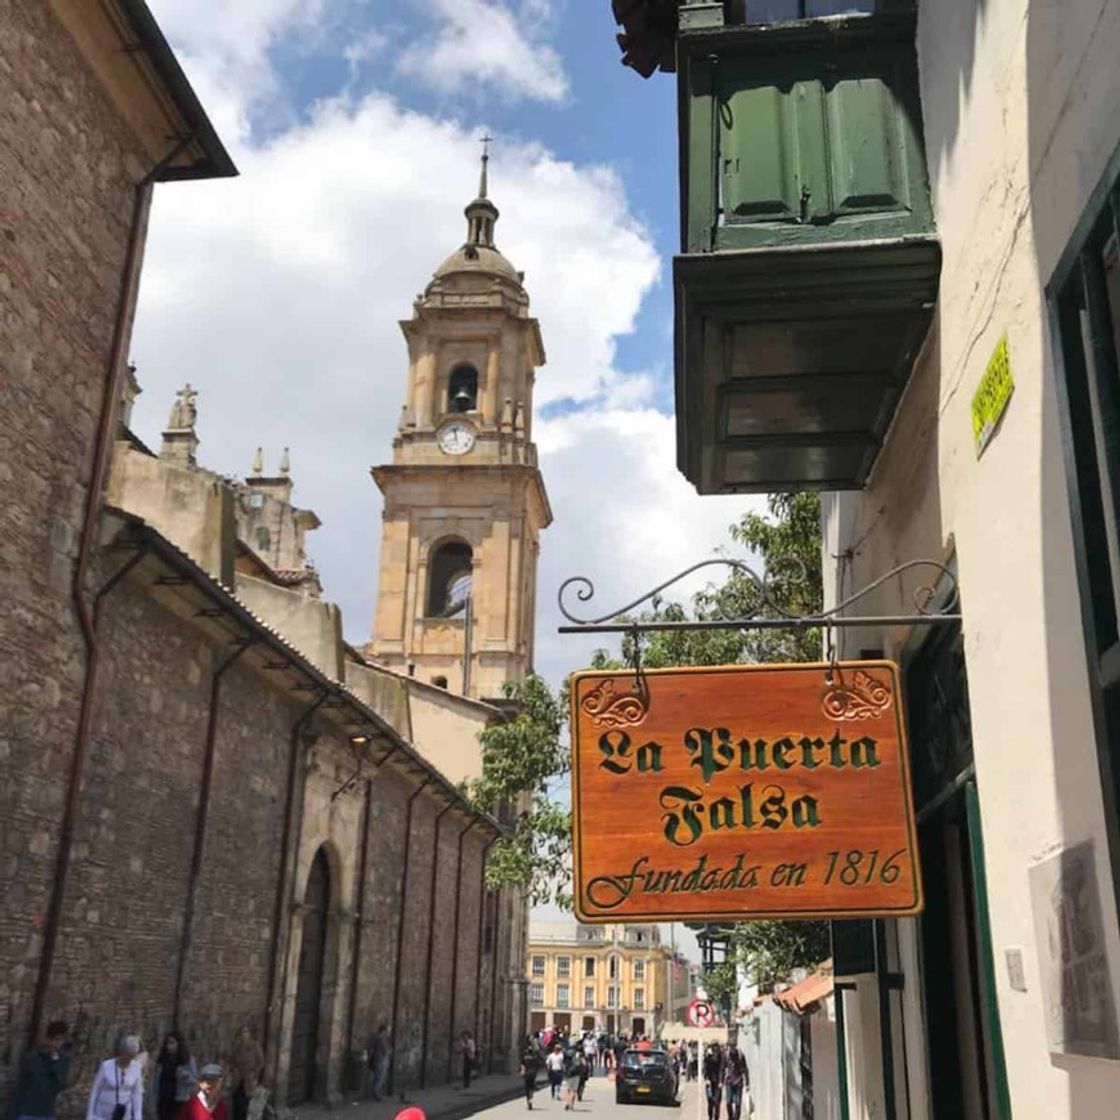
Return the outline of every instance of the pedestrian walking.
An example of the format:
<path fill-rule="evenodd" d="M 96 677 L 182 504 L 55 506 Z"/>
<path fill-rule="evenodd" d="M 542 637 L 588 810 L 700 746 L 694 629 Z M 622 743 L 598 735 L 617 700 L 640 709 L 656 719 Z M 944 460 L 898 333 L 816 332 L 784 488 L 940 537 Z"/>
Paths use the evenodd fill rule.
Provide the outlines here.
<path fill-rule="evenodd" d="M 722 1052 L 718 1043 L 712 1043 L 706 1052 L 703 1064 L 703 1075 L 707 1104 L 707 1114 L 708 1120 L 719 1120 L 720 1109 L 724 1071 L 724 1065 Z"/>
<path fill-rule="evenodd" d="M 551 1099 L 560 1099 L 565 1067 L 564 1053 L 562 1045 L 556 1042 L 545 1060 L 549 1081 Z"/>
<path fill-rule="evenodd" d="M 589 1075 L 594 1075 L 597 1069 L 598 1053 L 598 1048 L 596 1040 L 592 1033 L 588 1032 L 584 1039 L 583 1046 L 584 1053 L 587 1059 L 590 1068 Z"/>
<path fill-rule="evenodd" d="M 745 1093 L 747 1104 L 746 1109 L 748 1120 L 753 1110 L 749 1096 L 749 1072 L 744 1054 L 736 1045 L 729 1044 L 725 1051 L 724 1066 L 724 1084 L 727 1106 L 727 1120 L 740 1120 L 743 1109 Z"/>
<path fill-rule="evenodd" d="M 472 1072 L 474 1068 L 477 1055 L 477 1048 L 472 1031 L 464 1028 L 460 1035 L 457 1046 L 460 1056 L 462 1080 L 464 1089 L 470 1086 Z"/>
<path fill-rule="evenodd" d="M 689 1043 L 688 1058 L 688 1075 L 687 1080 L 690 1082 L 697 1081 L 699 1074 L 699 1049 L 697 1040 L 693 1040 Z"/>
<path fill-rule="evenodd" d="M 198 1092 L 183 1106 L 178 1120 L 229 1120 L 230 1112 L 227 1102 L 222 1098 L 222 1088 L 224 1081 L 224 1072 L 222 1067 L 214 1062 L 203 1066 L 198 1073 Z"/>
<path fill-rule="evenodd" d="M 86 1120 L 143 1120 L 143 1081 L 141 1065 L 137 1060 L 141 1048 L 139 1037 L 130 1034 L 122 1037 L 118 1045 L 116 1056 L 106 1060 L 99 1065 L 92 1084 L 87 1107 Z"/>
<path fill-rule="evenodd" d="M 540 1050 L 534 1037 L 530 1035 L 527 1039 L 520 1058 L 520 1066 L 519 1071 L 523 1079 L 526 1101 L 528 1109 L 532 1110 L 537 1077 L 542 1065 Z"/>
<path fill-rule="evenodd" d="M 17 1120 L 53 1120 L 55 1113 L 55 1102 L 58 1095 L 68 1085 L 70 1068 L 70 1053 L 67 1041 L 69 1029 L 65 1022 L 57 1020 L 49 1023 L 41 1045 L 25 1056 L 21 1064 L 12 1100 L 12 1116 Z"/>
<path fill-rule="evenodd" d="M 614 1063 L 616 1071 L 619 1070 L 622 1064 L 622 1058 L 627 1048 L 627 1041 L 624 1035 L 618 1035 L 615 1040 L 613 1049 L 614 1055 Z"/>
<path fill-rule="evenodd" d="M 169 1032 L 165 1036 L 156 1056 L 151 1084 L 153 1102 L 158 1120 L 174 1120 L 181 1106 L 192 1098 L 197 1090 L 197 1066 L 184 1040 L 177 1032 Z"/>
<path fill-rule="evenodd" d="M 388 1068 L 390 1049 L 387 1024 L 382 1022 L 371 1039 L 367 1051 L 367 1062 L 369 1070 L 369 1095 L 375 1101 L 381 1101 Z"/>
<path fill-rule="evenodd" d="M 563 1054 L 564 1060 L 563 1074 L 564 1080 L 564 1108 L 569 1111 L 573 1110 L 580 1089 L 580 1064 L 583 1052 L 576 1047 Z"/>
<path fill-rule="evenodd" d="M 247 1120 L 249 1100 L 260 1080 L 264 1065 L 264 1054 L 261 1045 L 257 1042 L 248 1026 L 244 1024 L 238 1031 L 232 1057 L 232 1067 L 236 1082 L 232 1098 L 232 1110 L 233 1120 Z"/>
<path fill-rule="evenodd" d="M 591 1063 L 588 1058 L 586 1052 L 583 1048 L 577 1048 L 575 1052 L 575 1063 L 578 1076 L 577 1099 L 582 1102 L 584 1091 L 592 1070 Z"/>

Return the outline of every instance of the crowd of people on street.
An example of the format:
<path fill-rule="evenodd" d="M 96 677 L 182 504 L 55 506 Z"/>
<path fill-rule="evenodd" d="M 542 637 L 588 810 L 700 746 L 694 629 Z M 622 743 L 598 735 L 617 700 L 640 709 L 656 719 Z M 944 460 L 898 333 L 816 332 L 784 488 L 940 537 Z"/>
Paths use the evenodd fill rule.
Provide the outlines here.
<path fill-rule="evenodd" d="M 146 1114 L 154 1120 L 265 1120 L 273 1115 L 269 1094 L 261 1083 L 264 1061 L 263 1050 L 247 1028 L 241 1029 L 231 1055 L 233 1091 L 228 1102 L 223 1092 L 227 1084 L 226 1068 L 215 1062 L 197 1063 L 181 1033 L 171 1032 L 145 1046 L 136 1034 L 121 1035 L 114 1054 L 98 1064 L 88 1095 L 85 1120 L 144 1120 Z M 49 1023 L 41 1044 L 24 1057 L 14 1087 L 11 1110 L 12 1120 L 54 1120 L 58 1095 L 70 1087 L 73 1046 L 68 1024 L 60 1020 Z"/>
<path fill-rule="evenodd" d="M 232 1092 L 226 1100 L 227 1069 L 214 1061 L 199 1065 L 180 1032 L 168 1032 L 157 1047 L 155 1038 L 147 1048 L 135 1033 L 121 1036 L 115 1054 L 99 1063 L 89 1091 L 85 1120 L 208 1120 L 274 1120 L 268 1090 L 260 1083 L 265 1060 L 262 1048 L 247 1028 L 241 1029 L 230 1056 Z M 577 1033 L 549 1028 L 528 1036 L 519 1059 L 527 1106 L 532 1109 L 539 1076 L 545 1073 L 551 1100 L 562 1101 L 567 1112 L 581 1102 L 590 1077 L 617 1071 L 627 1050 L 664 1050 L 678 1082 L 704 1081 L 708 1120 L 724 1120 L 720 1110 L 726 1101 L 726 1120 L 748 1120 L 752 1114 L 749 1072 L 743 1052 L 733 1043 L 709 1043 L 703 1050 L 694 1039 L 655 1043 L 646 1036 L 587 1031 Z M 11 1114 L 13 1120 L 54 1120 L 57 1097 L 70 1085 L 72 1047 L 66 1022 L 50 1022 L 40 1046 L 25 1056 L 15 1085 Z M 392 1050 L 388 1028 L 383 1023 L 367 1045 L 368 1096 L 382 1101 Z M 456 1043 L 462 1086 L 469 1087 L 479 1054 L 472 1031 L 463 1030 Z"/>
<path fill-rule="evenodd" d="M 708 1120 L 721 1120 L 721 1108 L 726 1102 L 726 1120 L 749 1120 L 753 1112 L 748 1064 L 742 1050 L 733 1042 L 711 1042 L 703 1050 L 696 1040 L 677 1040 L 655 1043 L 645 1036 L 612 1035 L 602 1031 L 585 1031 L 575 1034 L 563 1029 L 547 1028 L 527 1036 L 520 1060 L 520 1073 L 523 1079 L 526 1104 L 531 1111 L 540 1073 L 545 1072 L 551 1100 L 562 1100 L 566 1111 L 573 1110 L 577 1101 L 582 1101 L 588 1079 L 599 1073 L 609 1075 L 618 1069 L 627 1050 L 665 1049 L 678 1082 L 689 1083 L 703 1078 Z"/>

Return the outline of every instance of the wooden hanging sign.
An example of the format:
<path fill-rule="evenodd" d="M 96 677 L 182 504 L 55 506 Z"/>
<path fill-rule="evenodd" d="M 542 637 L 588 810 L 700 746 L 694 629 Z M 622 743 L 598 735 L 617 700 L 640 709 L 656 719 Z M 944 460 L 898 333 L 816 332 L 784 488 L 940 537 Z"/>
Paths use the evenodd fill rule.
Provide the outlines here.
<path fill-rule="evenodd" d="M 920 913 L 923 903 L 898 666 L 886 660 L 829 665 L 755 666 L 647 671 L 584 671 L 571 678 L 575 907 L 579 919 L 588 922 L 899 917 Z"/>

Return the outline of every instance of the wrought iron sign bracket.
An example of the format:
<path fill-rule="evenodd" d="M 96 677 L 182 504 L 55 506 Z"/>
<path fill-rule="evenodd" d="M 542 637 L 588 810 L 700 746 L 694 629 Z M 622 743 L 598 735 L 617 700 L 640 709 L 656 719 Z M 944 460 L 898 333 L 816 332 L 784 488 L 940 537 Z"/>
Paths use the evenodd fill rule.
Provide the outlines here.
<path fill-rule="evenodd" d="M 569 624 L 558 627 L 560 634 L 591 633 L 629 633 L 635 635 L 650 632 L 695 631 L 842 629 L 859 627 L 918 626 L 959 623 L 963 618 L 957 609 L 957 580 L 950 568 L 933 560 L 914 560 L 897 566 L 826 611 L 806 616 L 788 610 L 775 599 L 771 572 L 760 576 L 744 561 L 721 557 L 702 561 L 685 569 L 621 608 L 598 617 L 580 617 L 572 612 L 569 597 L 586 604 L 595 597 L 594 583 L 583 575 L 564 580 L 558 591 L 558 608 Z M 714 565 L 729 568 L 745 577 L 753 595 L 752 613 L 741 617 L 689 621 L 628 619 L 632 610 L 659 597 L 662 592 L 696 572 Z M 913 594 L 915 614 L 849 615 L 841 613 L 889 582 L 919 568 L 936 572 L 935 582 L 943 582 L 941 588 L 928 583 L 918 587 Z M 805 582 L 807 574 L 801 564 L 793 561 L 782 566 L 784 584 L 795 586 Z"/>

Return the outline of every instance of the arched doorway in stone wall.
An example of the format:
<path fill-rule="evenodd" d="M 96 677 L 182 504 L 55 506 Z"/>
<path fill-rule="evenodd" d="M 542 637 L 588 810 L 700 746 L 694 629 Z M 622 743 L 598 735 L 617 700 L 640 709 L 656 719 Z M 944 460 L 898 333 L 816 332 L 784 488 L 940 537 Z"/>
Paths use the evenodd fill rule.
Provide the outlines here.
<path fill-rule="evenodd" d="M 288 1100 L 291 1106 L 311 1100 L 315 1092 L 325 958 L 331 888 L 329 863 L 325 847 L 320 847 L 312 862 L 305 892 L 297 987 L 293 1025 Z"/>

